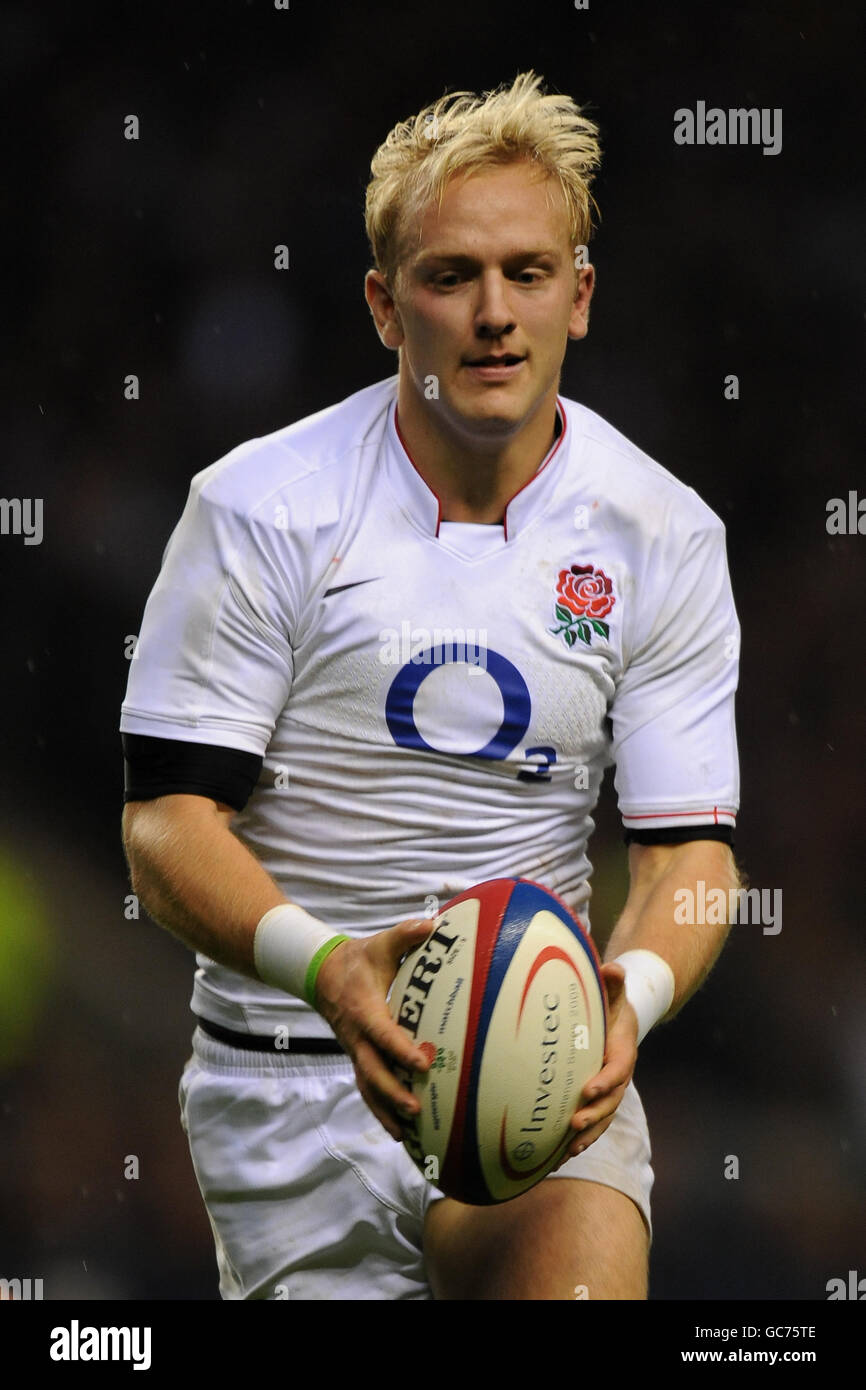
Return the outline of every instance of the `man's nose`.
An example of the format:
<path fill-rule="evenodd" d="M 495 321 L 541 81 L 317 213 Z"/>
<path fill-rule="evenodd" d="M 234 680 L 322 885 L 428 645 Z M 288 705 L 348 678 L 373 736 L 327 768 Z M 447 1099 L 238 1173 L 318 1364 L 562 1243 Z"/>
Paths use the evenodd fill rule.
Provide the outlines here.
<path fill-rule="evenodd" d="M 500 273 L 492 271 L 482 275 L 479 284 L 479 296 L 476 310 L 475 323 L 476 332 L 483 337 L 499 337 L 512 332 L 515 326 L 511 308 L 507 299 L 507 283 Z"/>

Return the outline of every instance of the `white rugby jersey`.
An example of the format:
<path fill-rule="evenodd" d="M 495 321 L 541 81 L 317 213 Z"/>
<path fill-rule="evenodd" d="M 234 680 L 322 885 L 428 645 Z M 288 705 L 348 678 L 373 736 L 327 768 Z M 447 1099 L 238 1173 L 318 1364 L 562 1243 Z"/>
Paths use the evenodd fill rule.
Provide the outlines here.
<path fill-rule="evenodd" d="M 441 522 L 438 500 L 416 470 L 398 434 L 396 376 L 266 437 L 245 443 L 196 476 L 147 605 L 120 724 L 125 732 L 240 750 L 263 757 L 258 784 L 232 825 L 290 899 L 338 930 L 358 935 L 383 929 L 488 878 L 526 876 L 555 891 L 587 921 L 591 817 L 605 766 L 616 762 L 616 787 L 626 828 L 733 824 L 739 795 L 734 713 L 739 633 L 726 562 L 723 524 L 700 498 L 588 408 L 559 398 L 560 434 L 538 471 L 507 505 L 504 525 Z M 218 1024 L 261 1034 L 285 1023 L 294 1034 L 327 1035 L 330 1029 L 305 1003 L 199 956 L 192 1008 Z"/>

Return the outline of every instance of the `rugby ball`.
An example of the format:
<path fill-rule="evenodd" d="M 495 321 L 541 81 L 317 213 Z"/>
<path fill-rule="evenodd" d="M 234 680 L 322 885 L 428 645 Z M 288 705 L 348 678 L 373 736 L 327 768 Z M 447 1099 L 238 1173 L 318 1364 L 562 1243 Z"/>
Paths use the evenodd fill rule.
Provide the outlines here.
<path fill-rule="evenodd" d="M 398 1070 L 399 1078 L 420 1102 L 420 1113 L 404 1125 L 404 1145 L 419 1170 L 445 1194 L 467 1204 L 488 1205 L 510 1200 L 537 1184 L 561 1158 L 575 1131 L 569 1127 L 585 1083 L 602 1068 L 606 1034 L 606 999 L 597 952 L 580 922 L 557 896 L 527 879 L 494 879 L 454 897 L 434 920 L 429 938 L 402 961 L 390 993 L 391 1014 L 432 1061 L 428 1072 Z"/>

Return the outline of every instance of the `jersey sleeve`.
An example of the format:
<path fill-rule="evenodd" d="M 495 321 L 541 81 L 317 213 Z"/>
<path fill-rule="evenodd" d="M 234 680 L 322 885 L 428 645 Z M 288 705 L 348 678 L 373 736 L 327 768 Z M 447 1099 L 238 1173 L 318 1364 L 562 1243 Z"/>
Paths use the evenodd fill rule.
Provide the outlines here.
<path fill-rule="evenodd" d="M 250 515 L 244 511 L 208 469 L 193 481 L 187 505 L 166 549 L 160 574 L 147 602 L 139 638 L 134 651 L 120 725 L 122 733 L 237 750 L 262 757 L 268 747 L 277 720 L 288 699 L 293 678 L 292 639 L 297 609 L 297 586 L 289 572 L 271 507 Z"/>
<path fill-rule="evenodd" d="M 638 600 L 633 646 L 611 705 L 612 756 L 616 764 L 615 784 L 627 839 L 667 842 L 697 837 L 696 826 L 710 838 L 731 839 L 739 803 L 739 778 L 734 709 L 740 636 L 726 559 L 724 526 L 715 516 L 689 534 L 677 557 L 670 545 L 661 547 L 647 571 L 643 601 Z"/>

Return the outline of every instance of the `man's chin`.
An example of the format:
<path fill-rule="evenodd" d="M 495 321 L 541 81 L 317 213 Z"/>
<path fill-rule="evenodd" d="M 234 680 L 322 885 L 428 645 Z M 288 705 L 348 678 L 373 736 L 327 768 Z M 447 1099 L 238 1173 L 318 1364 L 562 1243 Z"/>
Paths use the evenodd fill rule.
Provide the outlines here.
<path fill-rule="evenodd" d="M 525 400 L 509 399 L 505 388 L 488 392 L 485 396 L 459 397 L 444 402 L 445 408 L 443 412 L 451 429 L 468 439 L 495 441 L 499 439 L 505 441 L 517 434 L 535 412 L 538 402 L 529 405 Z"/>

